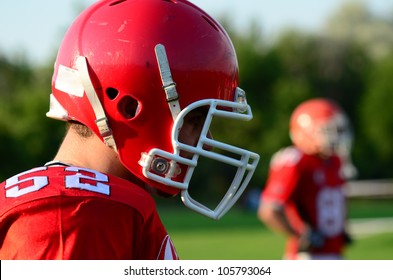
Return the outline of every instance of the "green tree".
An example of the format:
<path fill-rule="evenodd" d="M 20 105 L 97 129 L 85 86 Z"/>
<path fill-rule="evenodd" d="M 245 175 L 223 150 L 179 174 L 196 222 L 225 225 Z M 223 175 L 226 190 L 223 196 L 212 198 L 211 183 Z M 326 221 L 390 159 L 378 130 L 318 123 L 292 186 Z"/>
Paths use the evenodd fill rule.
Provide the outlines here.
<path fill-rule="evenodd" d="M 49 98 L 52 70 L 49 68 L 38 68 L 34 69 L 24 61 L 11 62 L 3 57 L 0 67 L 0 80 L 7 80 L 0 88 L 0 154 L 2 159 L 0 169 L 0 181 L 16 173 L 35 166 L 39 166 L 47 161 L 51 160 L 58 146 L 63 133 L 64 127 L 59 123 L 46 118 L 45 115 L 49 108 Z"/>
<path fill-rule="evenodd" d="M 393 18 L 385 17 L 379 15 L 373 14 L 365 4 L 361 2 L 350 2 L 340 7 L 337 11 L 332 14 L 326 23 L 324 32 L 329 39 L 332 40 L 342 42 L 354 42 L 359 45 L 374 59 L 380 59 L 390 54 L 393 43 Z"/>
<path fill-rule="evenodd" d="M 393 147 L 392 143 L 393 135 L 393 116 L 392 112 L 393 100 L 393 83 L 392 79 L 393 67 L 393 54 L 373 65 L 372 70 L 369 75 L 367 92 L 359 105 L 359 121 L 362 125 L 358 129 L 362 140 L 362 144 L 358 150 L 359 158 L 364 159 L 359 161 L 360 167 L 367 177 L 376 178 L 392 178 L 393 174 Z"/>

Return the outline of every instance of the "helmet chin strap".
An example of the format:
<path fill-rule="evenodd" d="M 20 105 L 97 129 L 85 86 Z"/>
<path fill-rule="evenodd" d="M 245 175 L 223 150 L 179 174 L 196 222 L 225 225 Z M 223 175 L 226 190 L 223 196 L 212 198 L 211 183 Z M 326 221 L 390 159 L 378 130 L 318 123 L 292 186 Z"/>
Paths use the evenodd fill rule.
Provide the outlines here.
<path fill-rule="evenodd" d="M 101 136 L 104 140 L 105 144 L 109 147 L 117 151 L 116 143 L 113 136 L 112 131 L 109 126 L 107 116 L 106 118 L 105 112 L 95 90 L 92 83 L 89 75 L 87 61 L 86 57 L 80 56 L 76 59 L 76 64 L 81 81 L 85 92 L 94 111 L 96 118 L 95 122 L 99 130 Z"/>
<path fill-rule="evenodd" d="M 173 120 L 175 120 L 177 116 L 181 111 L 179 101 L 178 103 L 179 96 L 176 90 L 176 83 L 173 81 L 165 48 L 162 44 L 157 44 L 155 47 L 156 58 L 158 63 L 161 79 L 163 84 L 163 88 L 166 94 L 166 100 L 169 106 L 172 116 Z"/>

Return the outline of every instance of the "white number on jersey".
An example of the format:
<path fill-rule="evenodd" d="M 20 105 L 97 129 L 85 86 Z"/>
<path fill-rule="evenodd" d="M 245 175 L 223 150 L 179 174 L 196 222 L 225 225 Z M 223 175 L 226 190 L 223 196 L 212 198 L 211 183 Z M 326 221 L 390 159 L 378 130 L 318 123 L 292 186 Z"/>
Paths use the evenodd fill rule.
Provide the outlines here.
<path fill-rule="evenodd" d="M 6 193 L 6 197 L 18 197 L 31 192 L 37 191 L 49 184 L 48 183 L 48 176 L 39 176 L 27 177 L 23 179 L 19 178 L 27 174 L 45 170 L 47 167 L 38 167 L 40 168 L 35 168 L 31 170 L 23 172 L 10 178 L 6 182 L 5 187 Z M 22 188 L 19 186 L 23 183 L 27 185 Z"/>
<path fill-rule="evenodd" d="M 71 166 L 66 168 L 65 170 L 75 172 L 75 174 L 66 176 L 66 188 L 77 188 L 90 191 L 108 195 L 110 194 L 110 189 L 109 185 L 103 183 L 108 182 L 108 176 L 102 173 L 92 170 L 84 168 L 75 167 Z M 87 183 L 83 183 L 80 181 L 84 179 L 97 182 L 95 184 Z M 82 171 L 87 172 L 92 174 L 92 176 L 84 175 L 80 172 Z"/>
<path fill-rule="evenodd" d="M 318 226 L 319 230 L 329 237 L 334 236 L 341 233 L 344 229 L 345 215 L 345 199 L 342 188 L 323 188 L 319 193 L 317 199 L 317 208 L 318 218 L 317 216 Z"/>
<path fill-rule="evenodd" d="M 108 176 L 97 171 L 84 168 L 72 167 L 68 167 L 64 169 L 69 172 L 74 172 L 74 174 L 65 176 L 65 188 L 71 189 L 76 188 L 102 194 L 109 195 L 110 193 L 110 187 L 107 183 L 109 182 Z M 23 195 L 37 191 L 47 186 L 50 182 L 50 178 L 47 176 L 43 176 L 35 175 L 36 172 L 47 170 L 47 167 L 39 167 L 18 174 L 6 180 L 5 185 L 6 197 L 19 197 Z M 81 174 L 82 170 L 85 174 Z M 21 177 L 25 177 L 22 180 Z"/>

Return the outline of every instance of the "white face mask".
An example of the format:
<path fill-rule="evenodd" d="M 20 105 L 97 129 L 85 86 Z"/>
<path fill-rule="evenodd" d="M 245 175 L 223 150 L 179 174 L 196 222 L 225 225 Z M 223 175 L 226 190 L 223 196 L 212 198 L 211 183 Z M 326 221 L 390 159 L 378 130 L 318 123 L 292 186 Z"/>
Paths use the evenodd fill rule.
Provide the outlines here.
<path fill-rule="evenodd" d="M 335 154 L 340 154 L 349 153 L 352 140 L 352 134 L 349 123 L 348 119 L 342 114 L 336 114 L 334 118 L 329 121 L 319 128 L 317 132 L 318 134 L 320 149 L 329 155 L 334 153 Z"/>
<path fill-rule="evenodd" d="M 192 210 L 214 219 L 219 219 L 235 204 L 247 186 L 255 170 L 259 160 L 259 155 L 244 149 L 215 140 L 210 137 L 210 127 L 214 117 L 236 120 L 248 121 L 252 119 L 252 111 L 246 100 L 245 92 L 239 88 L 236 89 L 234 101 L 211 99 L 200 100 L 191 104 L 182 110 L 177 101 L 177 92 L 170 71 L 164 47 L 157 44 L 156 53 L 164 89 L 166 93 L 168 104 L 174 120 L 171 136 L 174 153 L 158 149 L 153 149 L 143 155 L 139 163 L 142 167 L 144 176 L 150 179 L 171 187 L 180 189 L 183 203 Z M 190 181 L 201 157 L 206 158 L 231 166 L 235 167 L 234 176 L 225 194 L 216 207 L 211 208 L 193 199 L 189 192 Z M 187 115 L 191 112 L 201 108 L 208 108 L 198 140 L 192 145 L 179 141 L 179 134 Z M 181 179 L 177 177 L 182 170 Z M 185 157 L 184 153 L 192 156 Z"/>
<path fill-rule="evenodd" d="M 182 110 L 176 118 L 172 131 L 172 142 L 175 153 L 171 153 L 158 149 L 152 149 L 149 153 L 144 155 L 143 159 L 140 163 L 143 168 L 144 175 L 148 178 L 158 182 L 181 190 L 181 197 L 184 204 L 191 209 L 199 213 L 214 219 L 219 219 L 230 209 L 239 198 L 247 186 L 255 170 L 259 160 L 259 155 L 250 151 L 212 139 L 209 135 L 209 128 L 214 117 L 222 117 L 240 120 L 249 120 L 253 117 L 249 106 L 241 103 L 221 100 L 208 99 L 210 100 L 201 100 L 194 103 Z M 236 168 L 233 180 L 223 198 L 213 210 L 205 205 L 193 199 L 190 195 L 188 190 L 190 181 L 201 157 L 204 157 Z M 201 107 L 209 107 L 203 127 L 198 141 L 195 146 L 186 144 L 179 141 L 179 133 L 185 117 L 191 111 Z M 176 181 L 176 177 L 180 171 L 180 166 L 187 166 L 185 175 L 184 173 L 182 181 Z M 180 155 L 185 152 L 192 155 L 191 159 Z M 157 167 L 164 171 L 162 174 L 157 174 Z M 238 110 L 246 108 L 246 112 L 242 113 Z M 234 109 L 229 112 L 228 108 Z"/>

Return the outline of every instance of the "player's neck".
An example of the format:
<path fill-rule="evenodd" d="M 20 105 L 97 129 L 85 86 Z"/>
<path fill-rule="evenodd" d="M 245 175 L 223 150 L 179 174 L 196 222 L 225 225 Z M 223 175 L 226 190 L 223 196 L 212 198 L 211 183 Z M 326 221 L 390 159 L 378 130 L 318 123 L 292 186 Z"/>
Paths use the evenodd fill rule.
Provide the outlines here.
<path fill-rule="evenodd" d="M 59 161 L 67 164 L 96 170 L 107 174 L 111 174 L 119 177 L 123 177 L 127 176 L 127 172 L 121 164 L 115 151 L 105 145 L 96 135 L 86 138 L 81 137 L 74 131 L 71 128 L 66 135 L 54 159 L 55 161 Z"/>

